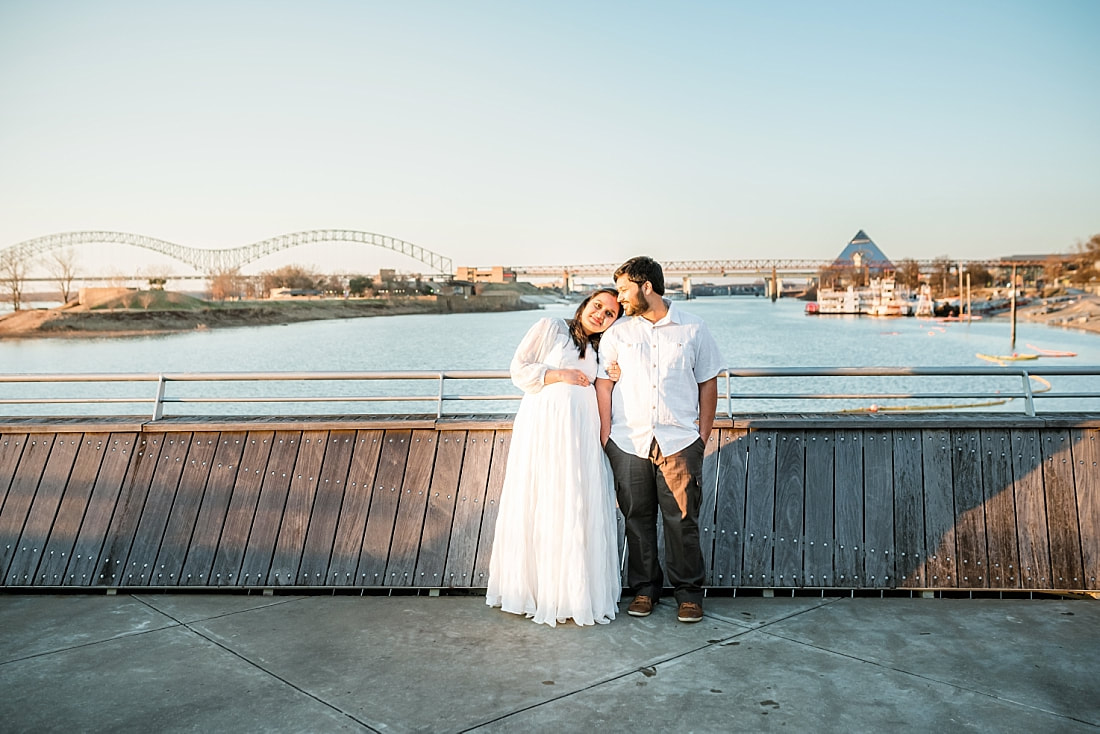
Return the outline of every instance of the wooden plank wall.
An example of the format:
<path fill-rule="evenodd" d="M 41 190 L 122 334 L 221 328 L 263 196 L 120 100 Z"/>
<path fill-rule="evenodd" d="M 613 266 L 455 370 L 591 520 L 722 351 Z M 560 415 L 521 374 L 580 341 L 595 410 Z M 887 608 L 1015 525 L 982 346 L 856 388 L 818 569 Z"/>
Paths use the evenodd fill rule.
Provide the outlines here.
<path fill-rule="evenodd" d="M 210 426 L 146 424 L 126 430 L 32 427 L 0 432 L 0 569 L 5 587 L 220 587 L 484 588 L 510 436 L 507 423 L 463 425 L 299 424 Z M 791 419 L 719 424 L 710 437 L 705 458 L 701 534 L 710 587 L 886 589 L 1095 590 L 1100 569 L 1100 435 L 1096 422 L 1019 425 L 957 417 L 950 424 Z"/>

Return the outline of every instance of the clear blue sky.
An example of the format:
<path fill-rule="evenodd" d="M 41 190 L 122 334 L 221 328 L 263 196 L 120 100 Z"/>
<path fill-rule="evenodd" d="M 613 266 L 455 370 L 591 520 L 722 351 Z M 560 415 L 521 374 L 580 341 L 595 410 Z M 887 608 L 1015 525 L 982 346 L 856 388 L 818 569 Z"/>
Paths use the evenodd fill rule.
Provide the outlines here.
<path fill-rule="evenodd" d="M 291 231 L 332 227 L 385 233 L 452 257 L 456 265 L 612 263 L 643 251 L 659 259 L 834 256 L 862 228 L 891 257 L 983 257 L 1068 250 L 1100 231 L 1100 6 L 1097 0 L 604 2 L 419 1 L 211 2 L 0 0 L 0 247 L 53 232 L 98 229 L 134 232 L 192 246 L 234 247 Z M 376 258 L 361 262 L 344 247 L 287 253 L 279 262 L 326 260 L 322 266 L 392 266 Z M 418 263 L 401 257 L 388 262 L 413 271 Z"/>

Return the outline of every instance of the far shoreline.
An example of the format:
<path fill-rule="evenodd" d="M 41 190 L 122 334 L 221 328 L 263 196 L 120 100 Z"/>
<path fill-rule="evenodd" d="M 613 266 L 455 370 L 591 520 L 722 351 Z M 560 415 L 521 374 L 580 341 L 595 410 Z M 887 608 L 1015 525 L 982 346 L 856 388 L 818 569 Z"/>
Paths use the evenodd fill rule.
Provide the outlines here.
<path fill-rule="evenodd" d="M 187 308 L 90 308 L 73 305 L 17 311 L 0 316 L 0 340 L 52 338 L 57 339 L 81 339 L 88 338 L 121 339 L 168 335 L 215 329 L 286 324 L 340 319 L 419 314 L 482 313 L 539 309 L 542 304 L 560 300 L 547 296 L 521 295 L 513 290 L 477 296 L 436 296 L 401 299 L 327 299 L 234 301 L 221 303 L 195 300 L 198 305 Z M 1017 310 L 1017 321 L 1100 335 L 1100 296 L 1082 293 L 1069 297 L 1037 298 Z M 1011 318 L 1007 311 L 983 316 L 986 320 L 1004 322 Z"/>
<path fill-rule="evenodd" d="M 523 300 L 517 293 L 504 296 L 450 296 L 401 299 L 314 299 L 303 301 L 239 301 L 220 303 L 200 301 L 203 306 L 184 308 L 104 308 L 90 309 L 71 305 L 45 309 L 21 310 L 0 316 L 0 340 L 53 338 L 66 339 L 102 338 L 132 338 L 168 335 L 213 329 L 277 325 L 329 320 L 417 314 L 484 313 L 538 309 L 539 305 Z"/>

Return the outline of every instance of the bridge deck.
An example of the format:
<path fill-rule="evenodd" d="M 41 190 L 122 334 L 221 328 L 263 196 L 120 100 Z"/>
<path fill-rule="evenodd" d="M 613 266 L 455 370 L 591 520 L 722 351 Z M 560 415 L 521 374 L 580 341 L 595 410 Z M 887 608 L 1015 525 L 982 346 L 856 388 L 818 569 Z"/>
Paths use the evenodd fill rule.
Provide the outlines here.
<path fill-rule="evenodd" d="M 483 588 L 510 436 L 510 415 L 436 420 L 429 415 L 373 418 L 168 419 L 149 423 L 136 418 L 6 419 L 0 427 L 0 570 L 5 587 L 364 587 Z M 1100 414 L 1050 414 L 1034 418 L 1000 414 L 954 414 L 847 416 L 813 414 L 720 420 L 709 439 L 704 468 L 703 544 L 711 587 L 920 589 L 1097 590 L 1100 555 Z"/>

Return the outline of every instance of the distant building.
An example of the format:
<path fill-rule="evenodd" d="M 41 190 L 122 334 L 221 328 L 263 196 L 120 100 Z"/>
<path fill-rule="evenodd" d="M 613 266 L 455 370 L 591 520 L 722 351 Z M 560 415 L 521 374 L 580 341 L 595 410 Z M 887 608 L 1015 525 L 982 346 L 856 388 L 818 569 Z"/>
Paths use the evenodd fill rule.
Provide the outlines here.
<path fill-rule="evenodd" d="M 863 230 L 859 230 L 834 261 L 833 266 L 840 268 L 852 267 L 857 268 L 867 268 L 871 273 L 895 270 L 894 266 L 880 249 L 866 234 Z"/>
<path fill-rule="evenodd" d="M 451 280 L 439 286 L 438 291 L 439 295 L 468 297 L 476 295 L 476 284 L 472 282 L 468 281 Z"/>
<path fill-rule="evenodd" d="M 457 267 L 454 279 L 460 281 L 491 283 L 516 283 L 516 274 L 511 269 L 500 266 L 494 266 L 490 268 Z"/>
<path fill-rule="evenodd" d="M 321 291 L 316 289 L 292 288 L 281 287 L 270 289 L 269 298 L 274 299 L 303 298 L 317 298 L 322 295 Z"/>

